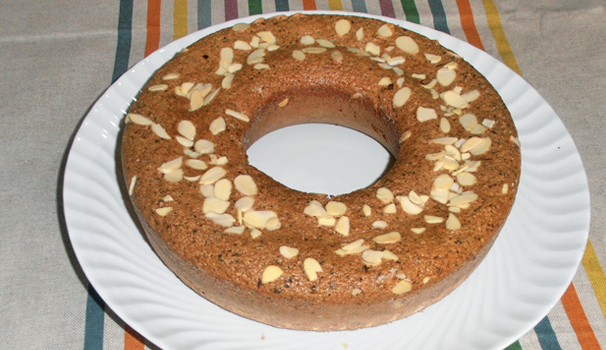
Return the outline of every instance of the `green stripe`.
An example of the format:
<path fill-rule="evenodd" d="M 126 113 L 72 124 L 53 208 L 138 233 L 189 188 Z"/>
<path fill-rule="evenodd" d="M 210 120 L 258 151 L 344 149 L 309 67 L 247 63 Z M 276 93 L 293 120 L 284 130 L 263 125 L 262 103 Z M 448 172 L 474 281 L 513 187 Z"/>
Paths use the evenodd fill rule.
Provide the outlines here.
<path fill-rule="evenodd" d="M 262 0 L 248 0 L 249 11 L 249 15 L 254 15 L 261 14 L 263 13 L 262 4 Z"/>
<path fill-rule="evenodd" d="M 406 20 L 410 22 L 413 22 L 418 24 L 420 23 L 419 14 L 416 6 L 414 0 L 401 0 L 402 5 L 406 16 Z"/>
<path fill-rule="evenodd" d="M 519 341 L 516 341 L 506 348 L 503 350 L 522 350 L 522 349 L 521 345 Z"/>

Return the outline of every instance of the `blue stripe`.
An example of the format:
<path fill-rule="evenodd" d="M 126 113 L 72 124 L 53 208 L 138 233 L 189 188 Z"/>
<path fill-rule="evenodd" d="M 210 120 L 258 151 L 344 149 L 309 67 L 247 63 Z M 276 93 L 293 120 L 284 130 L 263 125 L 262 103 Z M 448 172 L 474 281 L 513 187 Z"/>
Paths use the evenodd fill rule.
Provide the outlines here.
<path fill-rule="evenodd" d="M 359 12 L 366 13 L 368 12 L 367 9 L 366 5 L 365 0 L 352 0 L 352 5 L 354 13 L 355 12 Z"/>
<path fill-rule="evenodd" d="M 104 311 L 105 303 L 99 296 L 91 285 L 89 285 L 86 310 L 85 327 L 84 344 L 83 350 L 103 350 L 104 317 Z"/>
<path fill-rule="evenodd" d="M 276 11 L 289 11 L 290 9 L 288 0 L 275 0 L 275 5 Z"/>
<path fill-rule="evenodd" d="M 447 24 L 447 20 L 443 5 L 441 0 L 428 0 L 429 5 L 434 21 L 434 25 L 435 29 L 441 31 L 445 33 L 450 34 L 450 32 Z"/>
<path fill-rule="evenodd" d="M 540 345 L 543 350 L 562 350 L 554 331 L 549 320 L 547 316 L 536 325 L 534 329 L 537 335 Z"/>
<path fill-rule="evenodd" d="M 132 38 L 132 27 L 133 5 L 133 0 L 120 0 L 120 5 L 118 27 L 117 46 L 113 72 L 112 77 L 112 82 L 116 81 L 123 73 L 127 71 L 128 67 Z"/>
<path fill-rule="evenodd" d="M 198 0 L 197 5 L 198 29 L 202 29 L 211 26 L 212 22 L 211 11 L 211 0 Z"/>

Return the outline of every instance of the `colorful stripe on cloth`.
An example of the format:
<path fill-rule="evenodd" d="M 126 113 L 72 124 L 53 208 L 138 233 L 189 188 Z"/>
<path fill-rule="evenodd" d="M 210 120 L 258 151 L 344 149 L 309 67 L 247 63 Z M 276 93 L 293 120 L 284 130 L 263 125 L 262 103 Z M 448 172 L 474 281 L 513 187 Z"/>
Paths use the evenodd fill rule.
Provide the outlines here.
<path fill-rule="evenodd" d="M 112 79 L 112 83 L 127 70 L 131 56 L 138 61 L 169 42 L 162 42 L 161 32 L 172 33 L 172 41 L 189 34 L 188 20 L 194 18 L 198 30 L 224 21 L 265 12 L 264 4 L 274 5 L 276 11 L 288 11 L 293 9 L 314 10 L 322 8 L 333 10 L 351 9 L 356 12 L 378 12 L 384 16 L 395 18 L 403 13 L 406 20 L 416 23 L 433 21 L 434 29 L 450 34 L 453 29 L 465 37 L 458 37 L 483 50 L 491 45 L 484 45 L 493 40 L 497 51 L 489 53 L 499 57 L 511 69 L 521 75 L 521 71 L 502 25 L 498 9 L 494 0 L 469 1 L 461 0 L 273 0 L 240 0 L 248 6 L 239 7 L 239 0 L 173 0 L 172 23 L 161 23 L 162 15 L 162 0 L 147 0 L 147 4 L 135 3 L 131 0 L 120 0 L 116 51 Z M 600 341 L 606 341 L 603 335 L 597 336 L 587 316 L 586 310 L 573 283 L 569 287 L 561 300 L 562 313 L 556 316 L 568 318 L 572 332 L 576 337 L 576 347 L 585 350 L 601 349 Z M 92 286 L 89 286 L 86 306 L 84 350 L 103 350 L 104 318 L 111 319 L 105 305 Z M 581 265 L 594 292 L 592 296 L 601 310 L 602 315 L 606 320 L 606 276 L 590 239 Z M 524 349 L 529 343 L 534 348 L 538 346 L 543 350 L 562 349 L 559 333 L 552 327 L 551 317 L 547 316 L 534 329 L 532 333 L 507 347 L 508 350 Z M 135 46 L 132 33 L 134 7 L 145 5 L 147 9 L 136 13 L 146 13 L 144 50 L 143 54 L 130 51 Z M 123 344 L 125 350 L 138 350 L 154 347 L 125 323 Z M 488 28 L 492 37 L 482 37 L 477 27 Z M 485 12 L 485 18 L 473 14 Z M 222 5 L 218 13 L 216 5 Z"/>

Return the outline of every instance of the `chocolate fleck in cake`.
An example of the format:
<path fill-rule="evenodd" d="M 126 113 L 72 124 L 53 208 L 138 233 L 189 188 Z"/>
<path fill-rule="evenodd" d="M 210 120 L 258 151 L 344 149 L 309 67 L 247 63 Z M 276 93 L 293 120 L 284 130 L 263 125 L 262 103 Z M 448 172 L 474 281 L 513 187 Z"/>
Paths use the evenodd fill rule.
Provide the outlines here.
<path fill-rule="evenodd" d="M 468 277 L 488 252 L 511 210 L 520 177 L 520 150 L 514 123 L 503 101 L 488 81 L 462 58 L 421 35 L 383 21 L 355 16 L 294 14 L 238 24 L 205 37 L 179 53 L 152 76 L 126 115 L 120 154 L 129 197 L 151 244 L 164 263 L 187 285 L 207 299 L 232 312 L 276 327 L 322 331 L 352 329 L 379 325 L 406 317 L 442 299 Z M 264 135 L 281 127 L 308 122 L 332 123 L 347 126 L 372 136 L 395 156 L 392 167 L 372 186 L 339 196 L 298 192 L 277 182 L 247 163 L 246 148 Z"/>

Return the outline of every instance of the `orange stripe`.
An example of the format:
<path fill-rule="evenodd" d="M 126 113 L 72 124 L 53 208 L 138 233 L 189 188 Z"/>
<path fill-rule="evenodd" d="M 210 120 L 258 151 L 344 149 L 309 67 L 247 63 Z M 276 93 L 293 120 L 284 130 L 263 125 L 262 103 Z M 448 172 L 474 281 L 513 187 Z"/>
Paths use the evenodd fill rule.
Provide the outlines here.
<path fill-rule="evenodd" d="M 582 349 L 592 350 L 595 349 L 600 349 L 600 346 L 593 330 L 590 325 L 572 282 L 561 299 L 562 304 L 575 332 Z"/>
<path fill-rule="evenodd" d="M 124 350 L 144 350 L 145 346 L 145 339 L 139 334 L 129 326 L 125 324 Z"/>
<path fill-rule="evenodd" d="M 315 1 L 316 0 L 302 0 L 303 4 L 303 9 L 306 10 L 316 10 L 317 8 Z"/>
<path fill-rule="evenodd" d="M 485 50 L 476 27 L 473 14 L 469 0 L 457 0 L 456 2 L 459 10 L 462 28 L 467 38 L 467 41 L 472 45 L 482 50 Z"/>
<path fill-rule="evenodd" d="M 146 41 L 145 52 L 144 56 L 146 57 L 155 51 L 159 48 L 160 40 L 160 22 L 161 4 L 161 0 L 148 0 L 147 23 L 147 36 Z"/>

